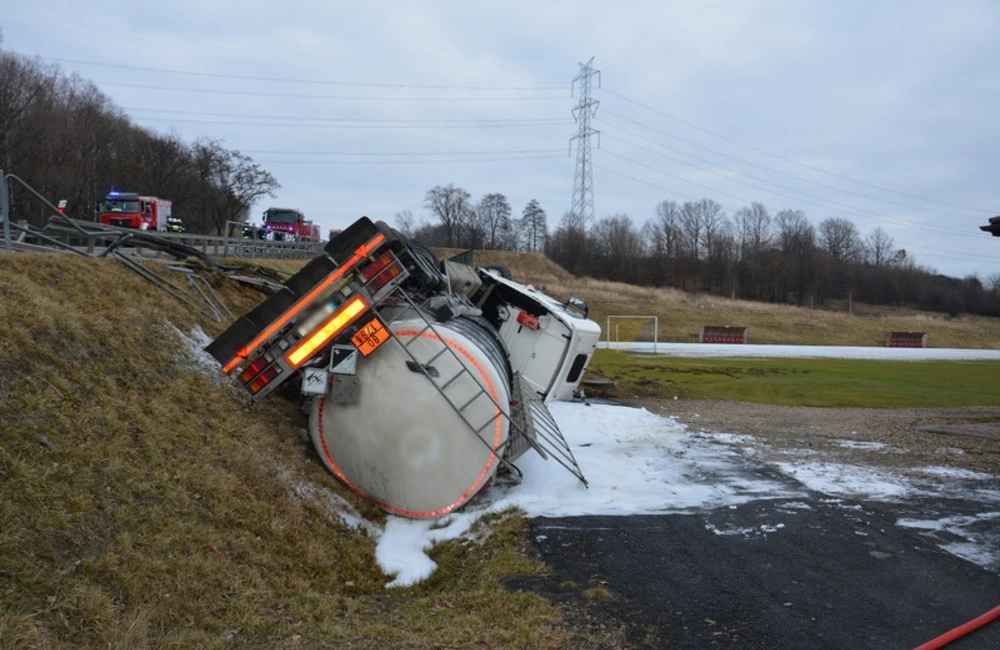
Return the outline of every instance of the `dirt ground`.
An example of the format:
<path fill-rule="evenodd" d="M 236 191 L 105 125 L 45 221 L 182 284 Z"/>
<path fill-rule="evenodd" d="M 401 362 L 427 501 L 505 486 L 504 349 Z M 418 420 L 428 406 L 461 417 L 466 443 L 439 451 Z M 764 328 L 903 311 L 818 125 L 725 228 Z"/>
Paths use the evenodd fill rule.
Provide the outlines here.
<path fill-rule="evenodd" d="M 934 465 L 1000 474 L 1000 440 L 970 436 L 919 431 L 917 427 L 947 424 L 965 424 L 992 420 L 1000 423 L 1000 407 L 914 408 L 893 409 L 792 407 L 709 400 L 670 400 L 659 398 L 641 398 L 630 402 L 657 414 L 676 418 L 695 431 L 708 431 L 752 436 L 757 440 L 735 439 L 737 445 L 754 448 L 755 457 L 768 461 L 779 461 L 791 454 L 804 452 L 821 456 L 827 461 L 892 467 L 903 469 Z M 886 449 L 871 445 L 842 446 L 843 441 L 884 444 L 896 453 L 886 453 Z"/>

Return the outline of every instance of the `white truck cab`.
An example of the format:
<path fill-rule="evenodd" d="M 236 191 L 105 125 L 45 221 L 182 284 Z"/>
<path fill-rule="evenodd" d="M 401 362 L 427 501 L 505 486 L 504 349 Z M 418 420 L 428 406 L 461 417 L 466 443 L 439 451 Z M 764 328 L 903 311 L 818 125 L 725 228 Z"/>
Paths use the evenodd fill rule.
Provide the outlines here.
<path fill-rule="evenodd" d="M 505 278 L 495 271 L 484 269 L 479 273 L 488 273 L 492 281 L 507 290 L 501 290 L 504 300 L 499 302 L 492 311 L 488 306 L 489 296 L 484 305 L 484 314 L 496 324 L 509 353 L 509 359 L 512 370 L 521 373 L 522 380 L 545 402 L 573 399 L 602 333 L 599 325 L 582 314 L 528 285 L 524 285 Z"/>

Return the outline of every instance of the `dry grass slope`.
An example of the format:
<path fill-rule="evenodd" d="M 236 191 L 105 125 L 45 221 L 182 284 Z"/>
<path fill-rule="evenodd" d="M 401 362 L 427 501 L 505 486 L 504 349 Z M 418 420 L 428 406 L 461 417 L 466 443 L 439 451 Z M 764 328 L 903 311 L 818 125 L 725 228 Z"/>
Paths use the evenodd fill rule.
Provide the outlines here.
<path fill-rule="evenodd" d="M 955 316 L 901 309 L 855 304 L 855 315 L 839 312 L 785 305 L 737 300 L 702 294 L 691 294 L 676 289 L 646 287 L 574 276 L 541 254 L 492 251 L 475 251 L 477 265 L 500 264 L 508 266 L 516 280 L 531 284 L 561 300 L 576 295 L 589 301 L 592 317 L 603 325 L 608 314 L 639 314 L 659 316 L 659 340 L 696 343 L 699 327 L 703 325 L 749 326 L 751 343 L 776 344 L 883 346 L 887 331 L 925 331 L 930 333 L 930 346 L 937 347 L 1000 349 L 1000 319 L 965 315 Z M 621 325 L 621 339 L 630 341 L 638 336 L 651 341 L 651 326 L 637 322 Z M 460 251 L 451 249 L 439 249 L 440 254 L 445 257 Z"/>
<path fill-rule="evenodd" d="M 545 568 L 527 555 L 523 518 L 505 517 L 482 543 L 447 542 L 434 552 L 442 567 L 430 582 L 413 589 L 388 592 L 374 561 L 374 541 L 340 523 L 321 499 L 295 496 L 291 487 L 304 482 L 343 496 L 375 520 L 381 516 L 340 488 L 320 466 L 300 432 L 306 420 L 293 400 L 271 399 L 249 411 L 215 375 L 199 370 L 172 324 L 186 332 L 200 324 L 211 336 L 224 326 L 206 322 L 114 262 L 85 260 L 70 255 L 0 254 L 0 648 L 74 648 L 359 647 L 452 647 L 547 648 L 579 646 L 584 641 L 563 622 L 561 612 L 538 596 L 503 590 L 498 579 L 509 574 L 538 575 Z M 216 277 L 216 287 L 236 313 L 259 302 L 261 296 Z"/>

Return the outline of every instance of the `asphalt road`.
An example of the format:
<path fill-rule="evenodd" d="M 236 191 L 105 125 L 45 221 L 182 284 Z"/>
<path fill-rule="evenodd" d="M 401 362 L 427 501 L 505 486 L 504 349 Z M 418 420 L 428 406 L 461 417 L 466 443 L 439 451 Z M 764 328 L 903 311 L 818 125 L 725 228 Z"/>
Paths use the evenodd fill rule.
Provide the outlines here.
<path fill-rule="evenodd" d="M 815 493 L 808 498 L 758 501 L 739 506 L 692 514 L 534 519 L 531 526 L 538 552 L 555 573 L 549 580 L 520 584 L 560 602 L 585 603 L 585 609 L 625 625 L 630 641 L 637 646 L 678 650 L 702 648 L 908 650 L 1000 604 L 1000 576 L 947 553 L 913 531 L 896 526 L 891 515 L 882 515 L 877 506 L 835 499 Z M 951 650 L 997 650 L 1000 646 L 999 621 L 947 647 Z"/>

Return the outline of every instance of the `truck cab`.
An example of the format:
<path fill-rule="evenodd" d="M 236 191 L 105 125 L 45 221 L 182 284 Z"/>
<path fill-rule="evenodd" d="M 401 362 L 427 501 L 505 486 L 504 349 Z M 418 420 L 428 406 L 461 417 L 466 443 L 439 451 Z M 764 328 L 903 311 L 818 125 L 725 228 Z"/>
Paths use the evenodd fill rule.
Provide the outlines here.
<path fill-rule="evenodd" d="M 150 196 L 141 196 L 135 193 L 110 191 L 100 206 L 101 222 L 105 225 L 143 230 L 151 230 L 166 231 L 172 215 L 171 211 L 172 205 L 170 201 Z"/>
<path fill-rule="evenodd" d="M 269 208 L 263 213 L 262 220 L 265 239 L 276 241 L 292 241 L 300 239 L 305 225 L 305 218 L 303 213 L 297 209 L 283 208 Z"/>

